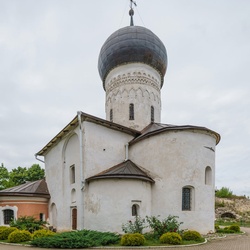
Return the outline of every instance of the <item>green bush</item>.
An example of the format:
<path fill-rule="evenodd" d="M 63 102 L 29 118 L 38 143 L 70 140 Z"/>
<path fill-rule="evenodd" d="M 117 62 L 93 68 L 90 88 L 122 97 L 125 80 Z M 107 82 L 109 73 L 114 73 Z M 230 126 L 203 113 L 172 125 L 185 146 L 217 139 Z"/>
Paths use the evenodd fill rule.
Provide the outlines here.
<path fill-rule="evenodd" d="M 31 240 L 32 236 L 30 232 L 26 230 L 17 230 L 13 231 L 10 235 L 9 233 L 8 239 L 8 242 L 13 243 L 17 243 L 29 241 Z"/>
<path fill-rule="evenodd" d="M 132 233 L 130 234 L 137 233 L 142 233 L 143 229 L 146 227 L 145 224 L 145 219 L 143 219 L 138 216 L 136 216 L 134 222 L 130 220 L 126 224 L 122 224 L 122 229 L 124 233 Z"/>
<path fill-rule="evenodd" d="M 20 216 L 17 220 L 13 220 L 10 224 L 10 226 L 15 227 L 21 230 L 26 230 L 32 233 L 37 230 L 42 229 L 42 226 L 48 223 L 38 220 L 31 216 Z"/>
<path fill-rule="evenodd" d="M 120 237 L 116 234 L 107 232 L 102 232 L 87 230 L 80 230 L 82 231 L 78 231 L 59 233 L 55 234 L 52 236 L 33 239 L 31 242 L 31 245 L 44 248 L 87 248 L 97 246 L 103 246 L 111 244 L 115 244 L 119 242 Z"/>
<path fill-rule="evenodd" d="M 222 187 L 221 189 L 216 191 L 215 196 L 221 198 L 231 198 L 233 197 L 233 193 L 230 189 L 226 187 Z"/>
<path fill-rule="evenodd" d="M 220 228 L 221 227 L 217 224 L 215 224 L 215 231 L 219 230 Z"/>
<path fill-rule="evenodd" d="M 147 215 L 146 219 L 149 224 L 149 226 L 153 231 L 155 235 L 155 236 L 159 238 L 162 235 L 167 232 L 179 232 L 179 228 L 182 223 L 177 221 L 178 216 L 174 216 L 170 215 L 165 219 L 161 220 L 159 218 L 155 216 L 149 217 Z"/>
<path fill-rule="evenodd" d="M 138 233 L 133 233 L 135 234 L 124 234 L 121 239 L 121 245 L 124 246 L 140 246 L 144 244 L 145 242 L 145 238 L 142 234 Z"/>
<path fill-rule="evenodd" d="M 40 238 L 44 237 L 53 236 L 55 233 L 49 230 L 41 229 L 36 231 L 35 231 L 32 236 L 32 239 Z"/>
<path fill-rule="evenodd" d="M 7 227 L 3 226 L 1 227 L 0 228 L 0 240 L 4 240 L 8 239 L 9 234 L 18 229 L 14 227 Z"/>
<path fill-rule="evenodd" d="M 202 239 L 202 238 L 199 232 L 190 230 L 186 231 L 185 231 L 182 236 L 183 241 L 184 240 L 191 241 L 201 241 Z"/>
<path fill-rule="evenodd" d="M 234 224 L 228 227 L 230 228 L 227 229 L 231 230 L 235 232 L 240 232 L 240 227 L 236 224 Z"/>
<path fill-rule="evenodd" d="M 219 229 L 215 232 L 219 233 L 232 234 L 236 232 L 232 230 L 227 229 L 229 228 L 224 229 L 226 228 L 222 229 Z"/>
<path fill-rule="evenodd" d="M 182 242 L 182 237 L 177 233 L 173 232 L 169 232 L 164 234 L 160 237 L 160 243 L 170 244 L 175 245 L 180 245 Z"/>

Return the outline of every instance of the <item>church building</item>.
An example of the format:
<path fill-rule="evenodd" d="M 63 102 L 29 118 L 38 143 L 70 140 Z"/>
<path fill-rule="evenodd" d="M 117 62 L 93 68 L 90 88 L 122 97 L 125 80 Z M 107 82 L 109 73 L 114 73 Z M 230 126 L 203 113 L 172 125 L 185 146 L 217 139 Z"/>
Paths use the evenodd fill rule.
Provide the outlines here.
<path fill-rule="evenodd" d="M 35 157 L 43 156 L 45 163 L 46 181 L 50 195 L 49 206 L 49 216 L 50 224 L 59 231 L 75 229 L 88 229 L 101 231 L 122 232 L 122 224 L 134 219 L 137 215 L 143 218 L 147 216 L 159 216 L 161 220 L 171 215 L 178 216 L 183 228 L 196 230 L 203 234 L 214 230 L 215 160 L 215 148 L 221 139 L 219 134 L 205 127 L 186 125 L 181 126 L 161 123 L 161 92 L 167 67 L 167 53 L 163 42 L 148 28 L 133 25 L 133 8 L 130 12 L 131 20 L 130 26 L 119 29 L 109 36 L 102 46 L 99 56 L 98 67 L 103 89 L 106 93 L 106 120 L 78 111 L 75 117 L 46 145 L 37 153 Z"/>

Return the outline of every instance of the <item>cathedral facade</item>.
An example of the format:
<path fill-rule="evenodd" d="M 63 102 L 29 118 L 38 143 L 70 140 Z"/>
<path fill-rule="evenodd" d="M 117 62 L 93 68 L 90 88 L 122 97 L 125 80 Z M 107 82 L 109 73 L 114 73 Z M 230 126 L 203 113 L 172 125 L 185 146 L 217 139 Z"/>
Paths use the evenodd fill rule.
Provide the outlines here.
<path fill-rule="evenodd" d="M 79 111 L 72 121 L 64 128 L 45 146 L 35 155 L 44 157 L 45 162 L 46 180 L 50 194 L 49 211 L 50 224 L 58 230 L 89 229 L 103 231 L 122 232 L 121 226 L 129 220 L 133 220 L 137 215 L 141 217 L 150 216 L 159 216 L 163 219 L 170 215 L 178 216 L 183 228 L 193 229 L 205 234 L 214 230 L 215 148 L 221 139 L 219 134 L 205 127 L 187 125 L 179 126 L 161 123 L 161 92 L 167 67 L 167 54 L 164 44 L 153 32 L 144 27 L 137 26 L 131 25 L 115 31 L 105 42 L 101 49 L 98 64 L 99 73 L 106 93 L 106 120 Z"/>

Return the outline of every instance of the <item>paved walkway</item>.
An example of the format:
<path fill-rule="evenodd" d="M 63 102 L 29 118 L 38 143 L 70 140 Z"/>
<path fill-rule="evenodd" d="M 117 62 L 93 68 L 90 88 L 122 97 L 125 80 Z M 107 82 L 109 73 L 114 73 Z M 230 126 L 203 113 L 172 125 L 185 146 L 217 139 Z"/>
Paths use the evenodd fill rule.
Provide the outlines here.
<path fill-rule="evenodd" d="M 181 249 L 192 250 L 190 249 L 199 250 L 250 250 L 250 228 L 241 228 L 241 230 L 246 232 L 246 234 L 244 235 L 240 235 L 228 236 L 225 238 L 212 240 L 205 244 L 196 246 L 189 246 L 183 247 L 179 246 L 175 247 L 157 247 L 159 248 L 149 247 L 145 248 L 145 249 L 156 250 L 174 250 Z M 26 246 L 10 245 L 0 244 L 0 250 L 44 250 L 44 248 L 24 247 Z M 135 249 L 141 250 L 144 248 L 132 248 L 126 247 L 126 250 Z M 63 250 L 67 250 L 65 249 L 60 249 Z M 97 249 L 99 248 L 94 248 Z M 106 248 L 101 248 L 104 249 Z"/>

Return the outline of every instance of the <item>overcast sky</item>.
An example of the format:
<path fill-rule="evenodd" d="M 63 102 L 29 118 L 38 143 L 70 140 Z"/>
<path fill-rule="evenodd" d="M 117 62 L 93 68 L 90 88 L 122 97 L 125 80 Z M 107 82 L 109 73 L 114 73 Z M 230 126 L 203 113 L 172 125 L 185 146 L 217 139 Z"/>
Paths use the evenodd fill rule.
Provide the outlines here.
<path fill-rule="evenodd" d="M 29 167 L 35 163 L 43 164 L 35 159 L 34 154 L 44 146 L 66 125 L 72 120 L 79 110 L 105 119 L 105 95 L 97 68 L 98 56 L 102 45 L 111 33 L 129 24 L 129 0 L 88 1 L 84 0 L 0 0 L 0 160 L 9 170 L 18 167 Z M 250 0 L 245 0 L 137 0 L 135 11 L 135 25 L 145 26 L 156 34 L 166 46 L 168 54 L 168 68 L 162 90 L 162 123 L 204 126 L 219 133 L 222 138 L 216 149 L 216 188 L 228 187 L 239 195 L 250 195 L 250 14 Z"/>

